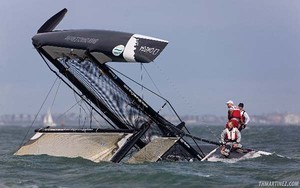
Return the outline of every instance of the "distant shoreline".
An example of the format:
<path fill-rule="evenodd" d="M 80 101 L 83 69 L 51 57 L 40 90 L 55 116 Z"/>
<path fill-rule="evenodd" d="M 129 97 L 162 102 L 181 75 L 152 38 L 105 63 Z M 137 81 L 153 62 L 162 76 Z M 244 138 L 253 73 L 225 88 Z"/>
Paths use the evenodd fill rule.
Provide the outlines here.
<path fill-rule="evenodd" d="M 291 113 L 280 114 L 278 113 L 269 113 L 271 114 L 255 115 L 250 115 L 251 120 L 249 124 L 251 126 L 255 125 L 256 126 L 260 126 L 269 125 L 278 126 L 287 125 L 300 126 L 300 115 Z M 0 125 L 10 125 L 31 126 L 35 119 L 34 126 L 40 125 L 38 127 L 42 126 L 43 117 L 47 114 L 42 114 L 37 116 L 28 114 L 9 114 L 5 115 L 0 115 Z M 223 116 L 209 115 L 184 115 L 179 117 L 185 122 L 187 126 L 200 126 L 204 125 L 213 126 L 225 125 L 227 121 L 227 117 Z M 63 124 L 64 125 L 75 125 L 79 126 L 90 124 L 85 120 L 83 118 L 79 119 L 79 115 L 74 113 L 67 114 L 61 115 L 63 114 L 55 114 L 54 112 L 53 117 L 54 121 L 59 125 Z M 175 124 L 177 124 L 173 122 L 177 117 L 170 115 L 163 115 L 167 120 Z M 103 119 L 98 119 L 97 122 L 99 124 L 107 124 Z M 96 123 L 92 123 L 92 125 L 97 125 Z"/>

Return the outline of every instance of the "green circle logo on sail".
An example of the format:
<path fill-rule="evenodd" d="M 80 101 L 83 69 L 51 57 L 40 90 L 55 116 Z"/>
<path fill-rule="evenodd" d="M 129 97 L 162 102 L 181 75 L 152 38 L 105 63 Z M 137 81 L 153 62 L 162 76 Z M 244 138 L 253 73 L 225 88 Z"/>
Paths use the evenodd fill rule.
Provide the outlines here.
<path fill-rule="evenodd" d="M 118 56 L 123 52 L 125 47 L 123 46 L 125 45 L 119 45 L 115 47 L 114 47 L 112 51 L 112 52 L 114 56 Z"/>

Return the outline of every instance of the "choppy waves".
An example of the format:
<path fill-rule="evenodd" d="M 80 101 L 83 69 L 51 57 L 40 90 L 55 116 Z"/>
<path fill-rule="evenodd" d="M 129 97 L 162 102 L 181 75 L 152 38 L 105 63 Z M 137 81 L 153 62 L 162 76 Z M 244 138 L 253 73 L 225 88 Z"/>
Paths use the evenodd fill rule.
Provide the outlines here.
<path fill-rule="evenodd" d="M 226 159 L 210 158 L 209 161 L 199 162 L 166 162 L 135 164 L 94 163 L 80 158 L 71 159 L 62 157 L 52 157 L 44 155 L 40 156 L 14 156 L 13 154 L 17 149 L 22 141 L 23 137 L 26 133 L 26 128 L 0 127 L 0 187 L 217 187 L 258 187 L 260 181 L 300 181 L 300 155 L 298 139 L 299 132 L 297 127 L 253 127 L 243 132 L 243 145 L 256 150 L 258 152 L 249 153 L 240 159 Z M 209 134 L 204 132 L 205 127 L 195 127 L 190 131 L 197 135 L 206 138 L 211 138 Z M 220 132 L 223 127 L 210 127 L 216 133 Z M 283 136 L 286 139 L 279 138 L 279 135 Z"/>

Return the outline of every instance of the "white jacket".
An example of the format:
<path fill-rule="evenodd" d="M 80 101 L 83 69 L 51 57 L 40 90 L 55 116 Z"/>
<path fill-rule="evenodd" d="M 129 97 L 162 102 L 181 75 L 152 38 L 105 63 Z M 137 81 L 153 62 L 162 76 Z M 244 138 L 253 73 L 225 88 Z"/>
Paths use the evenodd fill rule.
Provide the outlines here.
<path fill-rule="evenodd" d="M 231 142 L 235 142 L 240 143 L 241 139 L 241 135 L 239 130 L 238 129 L 234 127 L 234 128 L 231 129 L 231 132 L 228 128 L 224 129 L 222 133 L 221 134 L 221 142 L 224 143 L 229 142 L 227 141 Z"/>

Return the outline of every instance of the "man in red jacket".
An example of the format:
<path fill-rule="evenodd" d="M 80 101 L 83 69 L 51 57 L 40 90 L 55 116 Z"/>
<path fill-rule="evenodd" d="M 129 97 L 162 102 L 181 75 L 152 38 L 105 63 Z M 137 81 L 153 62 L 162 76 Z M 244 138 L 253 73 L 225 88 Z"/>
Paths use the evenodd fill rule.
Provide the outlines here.
<path fill-rule="evenodd" d="M 228 110 L 228 121 L 226 125 L 226 128 L 228 128 L 228 122 L 232 122 L 234 127 L 239 128 L 239 124 L 241 119 L 241 115 L 240 110 L 238 107 L 234 106 L 234 104 L 232 100 L 230 100 L 225 104 L 227 104 Z"/>

